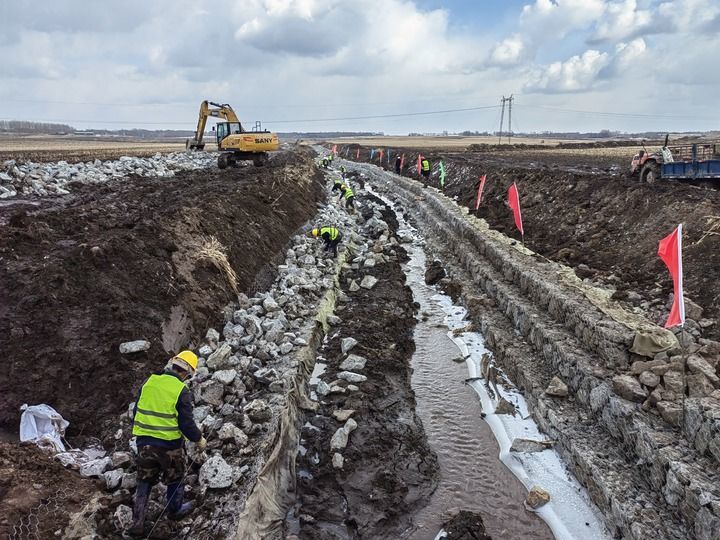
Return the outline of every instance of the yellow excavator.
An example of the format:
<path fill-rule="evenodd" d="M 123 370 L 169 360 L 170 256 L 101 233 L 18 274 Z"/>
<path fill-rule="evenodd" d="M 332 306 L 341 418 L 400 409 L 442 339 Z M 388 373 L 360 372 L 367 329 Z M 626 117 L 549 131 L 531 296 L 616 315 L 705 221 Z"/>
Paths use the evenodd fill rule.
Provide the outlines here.
<path fill-rule="evenodd" d="M 277 134 L 262 130 L 258 121 L 253 131 L 246 131 L 232 108 L 229 104 L 220 104 L 208 101 L 203 101 L 200 107 L 199 118 L 194 138 L 186 140 L 186 149 L 191 150 L 204 150 L 203 137 L 208 117 L 222 118 L 226 122 L 219 122 L 214 129 L 219 153 L 217 166 L 221 169 L 236 165 L 238 161 L 252 160 L 255 166 L 265 165 L 269 159 L 268 152 L 279 150 L 279 142 Z"/>

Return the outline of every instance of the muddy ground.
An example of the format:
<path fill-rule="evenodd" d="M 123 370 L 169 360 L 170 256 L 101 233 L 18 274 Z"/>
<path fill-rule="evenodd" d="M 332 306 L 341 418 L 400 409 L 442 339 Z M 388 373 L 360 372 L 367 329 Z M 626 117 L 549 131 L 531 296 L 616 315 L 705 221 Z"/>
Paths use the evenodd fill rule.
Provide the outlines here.
<path fill-rule="evenodd" d="M 437 163 L 444 159 L 447 173 L 445 192 L 478 216 L 487 220 L 491 227 L 520 240 L 507 202 L 507 188 L 515 181 L 520 192 L 526 246 L 542 255 L 573 267 L 579 277 L 597 280 L 619 289 L 615 297 L 639 309 L 654 322 L 663 324 L 669 311 L 668 300 L 673 287 L 670 276 L 657 255 L 658 242 L 682 222 L 684 227 L 684 267 L 686 295 L 704 309 L 703 315 L 688 311 L 690 318 L 705 319 L 703 335 L 715 339 L 720 338 L 720 328 L 716 322 L 720 314 L 720 282 L 716 279 L 720 261 L 720 235 L 703 236 L 713 225 L 713 215 L 720 224 L 720 189 L 672 181 L 659 182 L 653 185 L 642 184 L 625 174 L 629 163 L 621 158 L 573 149 L 491 154 L 480 152 L 427 154 L 436 171 L 427 183 L 438 188 Z M 407 153 L 403 174 L 414 177 L 417 154 Z M 487 174 L 482 204 L 476 213 L 474 208 L 481 174 Z"/>
<path fill-rule="evenodd" d="M 413 330 L 416 322 L 412 294 L 407 286 L 400 263 L 407 255 L 398 245 L 394 250 L 399 257 L 369 269 L 347 270 L 341 274 L 341 285 L 351 302 L 337 306 L 336 313 L 342 320 L 341 326 L 332 330 L 326 343 L 318 353 L 327 366 L 323 380 L 332 381 L 346 355 L 341 352 L 341 338 L 353 337 L 359 342 L 350 352 L 369 359 L 364 372 L 369 380 L 357 384 L 359 391 L 328 395 L 322 399 L 317 413 L 308 413 L 300 444 L 307 450 L 297 456 L 297 500 L 287 525 L 288 531 L 308 540 L 343 538 L 397 538 L 412 525 L 412 512 L 425 502 L 437 485 L 437 458 L 429 447 L 421 424 L 415 413 L 415 397 L 410 385 L 410 360 L 414 351 Z M 347 448 L 343 450 L 344 464 L 342 469 L 333 468 L 330 440 L 342 423 L 333 418 L 333 411 L 352 408 L 358 428 L 352 432 Z M 352 280 L 359 282 L 367 272 L 379 280 L 375 287 L 351 292 L 348 287 Z M 398 227 L 394 216 L 388 210 L 382 218 L 393 227 Z"/>

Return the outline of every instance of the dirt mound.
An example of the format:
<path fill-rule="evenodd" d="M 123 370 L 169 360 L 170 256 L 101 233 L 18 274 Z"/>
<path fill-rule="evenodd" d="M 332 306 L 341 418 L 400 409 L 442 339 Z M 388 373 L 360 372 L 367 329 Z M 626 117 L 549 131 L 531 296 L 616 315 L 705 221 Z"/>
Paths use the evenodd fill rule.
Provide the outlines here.
<path fill-rule="evenodd" d="M 0 208 L 0 340 L 11 365 L 0 389 L 0 425 L 16 428 L 21 403 L 49 402 L 71 422 L 70 434 L 107 435 L 115 430 L 113 415 L 123 410 L 144 378 L 167 359 L 168 354 L 196 341 L 211 326 L 221 320 L 221 309 L 235 296 L 226 276 L 210 259 L 198 258 L 198 249 L 213 236 L 220 242 L 237 277 L 238 290 L 251 290 L 271 283 L 274 257 L 280 254 L 290 235 L 312 216 L 323 190 L 309 154 L 290 153 L 277 155 L 267 167 L 187 172 L 170 179 L 130 178 L 97 186 L 74 186 L 73 194 L 62 198 L 27 201 Z M 152 343 L 149 351 L 122 356 L 117 348 L 121 342 L 144 338 Z"/>
<path fill-rule="evenodd" d="M 484 524 L 480 515 L 467 511 L 460 511 L 449 521 L 443 527 L 447 534 L 445 537 L 446 540 L 491 540 L 490 536 L 486 534 Z"/>
<path fill-rule="evenodd" d="M 597 279 L 618 289 L 617 298 L 627 301 L 657 323 L 663 323 L 670 308 L 666 305 L 673 285 L 667 270 L 657 256 L 658 242 L 681 222 L 684 226 L 684 266 L 686 294 L 704 309 L 703 318 L 716 320 L 720 315 L 720 282 L 714 278 L 720 265 L 720 235 L 703 236 L 712 226 L 711 217 L 720 217 L 720 191 L 682 183 L 666 181 L 652 185 L 642 184 L 617 172 L 623 165 L 623 159 L 568 150 L 557 152 L 535 152 L 519 158 L 497 155 L 482 156 L 469 153 L 429 153 L 428 157 L 434 165 L 444 158 L 447 175 L 445 193 L 487 221 L 492 227 L 520 240 L 511 212 L 506 203 L 508 187 L 513 181 L 517 183 L 521 199 L 526 245 L 537 253 L 575 268 L 579 277 Z M 482 204 L 478 211 L 474 210 L 479 178 L 483 174 L 487 174 Z M 414 176 L 415 154 L 406 154 L 406 175 Z M 703 331 L 705 337 L 720 338 L 720 327 L 716 323 Z M 438 178 L 432 177 L 428 184 L 438 187 Z"/>
<path fill-rule="evenodd" d="M 2 512 L 0 512 L 0 537 L 7 538 L 16 533 L 18 538 L 54 538 L 56 530 L 61 530 L 67 525 L 70 513 L 79 509 L 85 501 L 87 495 L 96 489 L 92 481 L 80 478 L 76 473 L 64 469 L 59 463 L 52 461 L 33 445 L 22 445 L 0 442 L 0 499 L 2 503 Z"/>

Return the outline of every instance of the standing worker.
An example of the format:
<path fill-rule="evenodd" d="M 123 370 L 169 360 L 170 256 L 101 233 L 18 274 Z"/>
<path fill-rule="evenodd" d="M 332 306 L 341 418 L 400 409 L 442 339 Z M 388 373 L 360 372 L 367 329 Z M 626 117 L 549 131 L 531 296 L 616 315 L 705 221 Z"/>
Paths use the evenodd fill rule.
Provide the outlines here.
<path fill-rule="evenodd" d="M 193 376 L 197 368 L 198 358 L 192 351 L 184 350 L 170 360 L 162 374 L 152 374 L 143 385 L 135 405 L 132 434 L 137 437 L 137 483 L 132 525 L 129 532 L 134 535 L 142 535 L 147 504 L 152 486 L 158 483 L 161 473 L 166 487 L 167 507 L 170 519 L 180 519 L 192 511 L 194 505 L 190 502 L 183 503 L 184 491 L 183 481 L 185 468 L 184 438 L 196 443 L 199 451 L 205 450 L 206 441 L 193 419 L 193 405 L 190 391 L 184 382 Z"/>
<path fill-rule="evenodd" d="M 429 179 L 431 168 L 429 160 L 425 157 L 423 157 L 421 163 L 421 173 L 422 175 L 426 180 Z"/>
<path fill-rule="evenodd" d="M 338 245 L 342 239 L 342 235 L 336 227 L 324 226 L 322 227 L 312 229 L 311 233 L 313 237 L 320 237 L 324 242 L 324 247 L 325 251 L 330 252 L 334 258 L 337 254 Z"/>
<path fill-rule="evenodd" d="M 396 158 L 395 163 L 395 172 L 398 174 L 402 173 L 401 172 L 401 166 L 402 162 L 401 157 L 399 154 Z"/>
<path fill-rule="evenodd" d="M 346 178 L 346 169 L 344 165 L 341 165 L 340 170 L 341 168 L 341 175 L 343 180 L 347 179 Z"/>

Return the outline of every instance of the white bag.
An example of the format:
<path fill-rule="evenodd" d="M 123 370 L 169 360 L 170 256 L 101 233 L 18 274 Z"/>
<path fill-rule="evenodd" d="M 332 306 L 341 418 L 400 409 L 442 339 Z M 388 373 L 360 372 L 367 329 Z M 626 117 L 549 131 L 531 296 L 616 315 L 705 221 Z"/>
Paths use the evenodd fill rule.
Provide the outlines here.
<path fill-rule="evenodd" d="M 36 443 L 40 448 L 50 450 L 54 452 L 64 452 L 65 448 L 62 439 L 69 424 L 64 418 L 51 407 L 45 404 L 30 406 L 24 403 L 20 409 L 23 411 L 20 423 L 20 438 L 21 442 L 31 441 Z"/>

